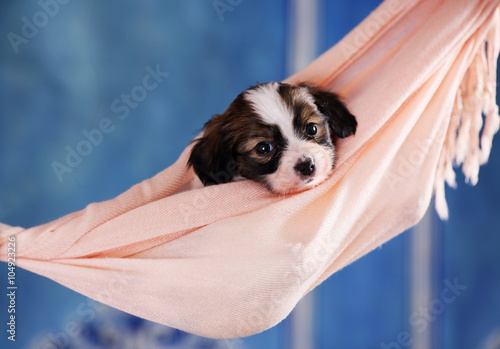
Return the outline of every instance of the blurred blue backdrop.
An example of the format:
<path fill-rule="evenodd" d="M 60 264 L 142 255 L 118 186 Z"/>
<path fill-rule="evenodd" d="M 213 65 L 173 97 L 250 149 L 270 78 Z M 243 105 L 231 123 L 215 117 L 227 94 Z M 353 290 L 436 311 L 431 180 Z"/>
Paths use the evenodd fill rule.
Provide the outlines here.
<path fill-rule="evenodd" d="M 92 1 L 62 0 L 21 1 L 5 0 L 0 3 L 0 129 L 0 222 L 27 227 L 38 225 L 84 207 L 91 202 L 109 199 L 172 164 L 211 115 L 221 112 L 240 91 L 257 82 L 285 79 L 290 72 L 290 48 L 295 30 L 296 1 L 234 0 L 135 1 L 127 0 Z M 441 223 L 431 214 L 426 228 L 430 241 L 431 283 L 426 287 L 431 300 L 421 317 L 415 315 L 415 295 L 419 289 L 412 274 L 420 262 L 415 253 L 415 232 L 406 232 L 325 281 L 280 325 L 259 335 L 230 341 L 209 340 L 157 325 L 100 305 L 47 279 L 18 269 L 17 334 L 15 343 L 7 341 L 6 325 L 0 325 L 0 348 L 7 348 L 281 348 L 387 348 L 420 347 L 415 337 L 425 332 L 431 348 L 500 348 L 500 227 L 497 220 L 500 209 L 500 148 L 498 138 L 494 143 L 490 163 L 481 170 L 479 184 L 473 188 L 463 185 L 447 193 L 452 217 L 447 223 Z M 380 0 L 319 0 L 304 3 L 314 7 L 315 23 L 313 48 L 315 57 L 337 42 L 379 4 Z M 442 309 L 432 310 L 447 283 L 456 281 L 468 287 Z M 71 170 L 58 168 L 77 147 L 86 153 Z M 109 131 L 90 148 L 82 146 L 87 133 L 99 128 Z M 0 296 L 0 324 L 8 321 L 7 296 Z M 7 277 L 6 264 L 0 270 L 0 294 L 4 294 Z M 69 323 L 78 323 L 79 332 L 69 337 L 66 329 Z M 145 82 L 147 74 L 154 76 Z"/>

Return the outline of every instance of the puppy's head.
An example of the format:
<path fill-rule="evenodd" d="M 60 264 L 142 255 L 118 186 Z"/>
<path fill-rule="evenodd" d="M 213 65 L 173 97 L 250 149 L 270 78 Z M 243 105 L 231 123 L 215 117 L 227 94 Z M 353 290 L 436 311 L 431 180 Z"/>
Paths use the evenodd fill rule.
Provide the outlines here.
<path fill-rule="evenodd" d="M 225 112 L 215 116 L 206 123 L 203 136 L 196 139 L 189 160 L 189 164 L 203 183 L 209 185 L 229 182 L 236 179 L 245 178 L 261 182 L 275 193 L 289 193 L 308 189 L 324 181 L 333 169 L 335 156 L 334 137 L 344 138 L 355 133 L 357 125 L 356 119 L 339 99 L 337 95 L 303 84 L 296 86 L 275 82 L 270 82 L 252 87 L 237 96 Z"/>

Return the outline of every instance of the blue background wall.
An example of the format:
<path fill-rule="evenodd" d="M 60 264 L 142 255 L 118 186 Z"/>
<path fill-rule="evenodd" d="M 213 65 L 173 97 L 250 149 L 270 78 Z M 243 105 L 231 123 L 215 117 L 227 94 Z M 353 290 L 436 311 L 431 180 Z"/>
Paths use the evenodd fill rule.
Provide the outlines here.
<path fill-rule="evenodd" d="M 28 227 L 46 222 L 84 207 L 91 202 L 109 199 L 172 164 L 210 116 L 223 110 L 240 91 L 255 83 L 286 78 L 287 46 L 292 25 L 290 19 L 291 4 L 287 1 L 232 1 L 231 11 L 218 14 L 212 1 L 72 1 L 48 9 L 47 23 L 15 48 L 8 39 L 9 33 L 22 34 L 23 17 L 32 22 L 42 8 L 38 2 L 6 0 L 0 3 L 0 179 L 0 222 Z M 497 217 L 500 212 L 500 190 L 497 182 L 500 177 L 500 153 L 496 139 L 490 162 L 481 172 L 479 184 L 474 188 L 463 185 L 448 194 L 451 216 L 449 222 L 441 223 L 433 218 L 433 281 L 431 293 L 438 298 L 444 281 L 458 278 L 468 288 L 427 324 L 432 331 L 432 346 L 438 348 L 489 348 L 500 328 L 500 230 Z M 400 333 L 416 331 L 409 318 L 412 314 L 411 303 L 411 232 L 407 232 L 331 277 L 313 292 L 312 348 L 360 348 L 407 347 L 396 342 Z M 293 315 L 275 328 L 258 335 L 233 341 L 207 340 L 155 325 L 99 305 L 49 280 L 18 269 L 18 329 L 16 345 L 7 341 L 4 325 L 0 325 L 0 347 L 50 348 L 64 339 L 65 327 L 72 322 L 80 324 L 83 331 L 71 338 L 71 348 L 109 347 L 114 339 L 141 347 L 139 338 L 165 346 L 179 348 L 292 348 L 295 328 L 292 324 Z M 333 45 L 377 6 L 380 1 L 325 1 L 318 1 L 317 55 Z M 64 163 L 70 146 L 73 150 L 85 137 L 81 131 L 96 129 L 104 118 L 112 119 L 113 131 L 106 134 L 73 171 L 58 178 L 52 166 L 54 161 Z M 128 116 L 122 120 L 112 103 L 142 84 L 149 67 L 169 74 L 134 107 L 128 107 Z M 0 296 L 0 324 L 7 322 L 7 297 Z M 0 271 L 0 294 L 4 294 L 7 270 L 4 263 Z"/>

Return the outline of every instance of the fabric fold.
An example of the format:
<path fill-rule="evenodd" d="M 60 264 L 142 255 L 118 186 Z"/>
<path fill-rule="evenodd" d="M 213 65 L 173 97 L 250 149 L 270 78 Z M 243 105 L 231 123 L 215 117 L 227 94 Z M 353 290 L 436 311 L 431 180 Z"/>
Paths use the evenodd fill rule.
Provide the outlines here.
<path fill-rule="evenodd" d="M 195 176 L 186 166 L 190 148 L 186 149 L 172 166 L 109 201 L 90 204 L 84 209 L 43 225 L 27 229 L 0 224 L 0 259 L 7 261 L 6 246 L 9 237 L 15 236 L 18 245 L 17 266 L 47 277 L 91 298 L 143 318 L 203 336 L 217 338 L 232 338 L 251 335 L 272 327 L 286 317 L 303 296 L 332 274 L 418 222 L 425 212 L 434 193 L 437 211 L 442 218 L 448 217 L 444 183 L 455 185 L 454 166 L 460 164 L 470 184 L 477 183 L 479 166 L 488 160 L 493 137 L 500 125 L 496 100 L 496 67 L 500 45 L 500 22 L 498 1 L 464 0 L 427 0 L 397 1 L 387 0 L 341 41 L 304 69 L 286 80 L 289 84 L 304 81 L 341 94 L 358 121 L 357 136 L 339 141 L 336 170 L 326 182 L 311 190 L 294 195 L 276 196 L 252 181 L 237 182 L 177 193 L 179 189 Z"/>

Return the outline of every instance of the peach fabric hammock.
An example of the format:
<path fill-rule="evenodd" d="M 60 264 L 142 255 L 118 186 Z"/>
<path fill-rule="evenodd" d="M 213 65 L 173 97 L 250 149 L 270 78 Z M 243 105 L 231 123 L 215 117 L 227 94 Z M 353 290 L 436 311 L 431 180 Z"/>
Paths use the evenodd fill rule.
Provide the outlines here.
<path fill-rule="evenodd" d="M 276 196 L 252 181 L 232 183 L 172 194 L 194 176 L 186 167 L 189 146 L 172 166 L 109 201 L 90 204 L 84 209 L 43 225 L 27 229 L 1 224 L 1 259 L 7 261 L 8 236 L 16 236 L 18 266 L 44 276 L 96 300 L 143 318 L 207 337 L 226 338 L 246 336 L 268 329 L 284 319 L 304 295 L 332 274 L 418 222 L 426 210 L 434 192 L 438 213 L 445 218 L 447 210 L 444 194 L 444 181 L 454 184 L 454 163 L 461 164 L 467 179 L 473 184 L 477 182 L 479 165 L 488 159 L 493 137 L 500 124 L 495 98 L 496 64 L 500 45 L 498 1 L 448 0 L 387 1 L 382 4 L 345 38 L 303 70 L 289 78 L 287 82 L 307 81 L 340 93 L 359 120 L 357 135 L 340 142 L 336 171 L 326 182 L 311 190 L 292 196 Z"/>

